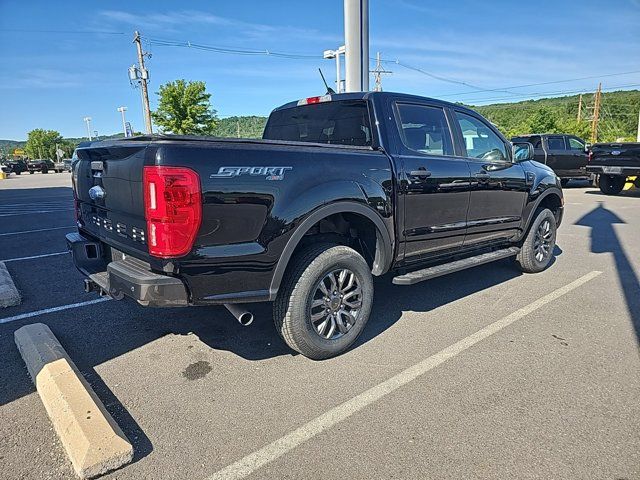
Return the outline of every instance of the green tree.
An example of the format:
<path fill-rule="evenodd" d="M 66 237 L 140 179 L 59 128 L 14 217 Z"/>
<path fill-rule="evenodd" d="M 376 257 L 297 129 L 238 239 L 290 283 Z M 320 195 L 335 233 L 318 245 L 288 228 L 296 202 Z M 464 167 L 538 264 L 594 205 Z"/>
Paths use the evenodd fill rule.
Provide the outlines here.
<path fill-rule="evenodd" d="M 205 83 L 201 81 L 186 81 L 182 79 L 161 85 L 158 93 L 159 99 L 158 109 L 151 116 L 163 132 L 179 134 L 211 135 L 216 125 L 216 111 L 212 109 L 210 102 L 211 94 L 207 93 Z"/>
<path fill-rule="evenodd" d="M 28 157 L 32 159 L 39 158 L 43 158 L 56 159 L 55 152 L 57 142 L 61 144 L 63 140 L 59 132 L 53 130 L 35 129 L 28 133 L 28 136 L 25 148 Z"/>
<path fill-rule="evenodd" d="M 547 107 L 542 106 L 530 116 L 525 123 L 527 129 L 532 133 L 560 133 L 558 128 L 557 121 L 558 117 L 557 112 Z"/>

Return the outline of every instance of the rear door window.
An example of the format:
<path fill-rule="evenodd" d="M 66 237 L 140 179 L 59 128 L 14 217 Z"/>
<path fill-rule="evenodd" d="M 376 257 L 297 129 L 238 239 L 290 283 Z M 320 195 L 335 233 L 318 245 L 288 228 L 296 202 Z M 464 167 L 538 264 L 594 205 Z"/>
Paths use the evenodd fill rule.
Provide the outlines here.
<path fill-rule="evenodd" d="M 548 146 L 549 150 L 566 150 L 565 142 L 564 137 L 560 136 L 549 136 L 548 139 Z"/>
<path fill-rule="evenodd" d="M 417 152 L 430 155 L 449 156 L 453 155 L 453 145 L 449 127 L 446 118 L 443 108 L 422 105 L 410 104 L 403 104 L 401 103 L 397 105 L 400 120 L 402 141 L 406 147 Z"/>
<path fill-rule="evenodd" d="M 341 100 L 305 105 L 274 111 L 270 116 L 263 134 L 263 139 L 287 141 L 296 141 L 357 146 L 372 146 L 372 137 L 367 102 L 363 100 Z"/>

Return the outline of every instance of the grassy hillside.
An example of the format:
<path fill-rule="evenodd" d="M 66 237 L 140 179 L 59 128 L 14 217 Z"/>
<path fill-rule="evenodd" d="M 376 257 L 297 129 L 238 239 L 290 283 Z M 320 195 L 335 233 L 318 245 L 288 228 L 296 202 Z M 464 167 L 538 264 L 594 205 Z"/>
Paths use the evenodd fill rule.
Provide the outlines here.
<path fill-rule="evenodd" d="M 582 121 L 577 122 L 579 95 L 525 101 L 514 103 L 505 103 L 471 107 L 492 121 L 507 137 L 528 133 L 569 133 L 577 135 L 588 140 L 591 134 L 591 120 L 593 112 L 594 95 L 583 95 Z M 621 138 L 627 141 L 635 141 L 638 123 L 638 113 L 640 109 L 640 90 L 603 93 L 598 131 L 598 141 L 614 141 Z"/>

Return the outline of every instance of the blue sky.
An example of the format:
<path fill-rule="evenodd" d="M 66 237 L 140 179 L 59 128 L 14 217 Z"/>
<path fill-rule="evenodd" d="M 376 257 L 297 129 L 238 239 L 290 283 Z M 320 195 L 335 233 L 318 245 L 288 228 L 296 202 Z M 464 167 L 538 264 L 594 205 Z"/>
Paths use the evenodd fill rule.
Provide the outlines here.
<path fill-rule="evenodd" d="M 323 50 L 343 44 L 342 0 L 216 1 L 171 2 L 167 1 L 52 2 L 0 0 L 0 57 L 2 61 L 0 133 L 1 139 L 24 139 L 32 128 L 56 129 L 66 136 L 85 136 L 84 116 L 91 116 L 94 129 L 105 135 L 121 130 L 118 105 L 128 106 L 127 116 L 136 130 L 143 130 L 139 92 L 129 85 L 126 68 L 136 60 L 132 31 L 139 29 L 144 37 L 212 45 L 315 55 L 317 59 L 286 59 L 263 56 L 227 55 L 185 48 L 146 44 L 153 56 L 149 62 L 152 109 L 159 84 L 179 78 L 205 81 L 215 109 L 222 116 L 241 114 L 268 114 L 273 107 L 294 99 L 324 93 L 316 69 L 321 66 L 329 82 L 335 80 L 334 61 L 321 59 Z M 371 56 L 381 50 L 383 59 L 396 60 L 442 77 L 486 89 L 493 89 L 624 72 L 640 71 L 640 0 L 526 2 L 470 1 L 370 0 L 370 28 Z M 384 77 L 383 89 L 480 104 L 516 100 L 569 91 L 593 91 L 601 79 L 604 89 L 631 88 L 640 84 L 640 73 L 636 73 L 480 93 L 476 88 L 440 80 L 399 65 L 386 64 L 393 74 Z"/>

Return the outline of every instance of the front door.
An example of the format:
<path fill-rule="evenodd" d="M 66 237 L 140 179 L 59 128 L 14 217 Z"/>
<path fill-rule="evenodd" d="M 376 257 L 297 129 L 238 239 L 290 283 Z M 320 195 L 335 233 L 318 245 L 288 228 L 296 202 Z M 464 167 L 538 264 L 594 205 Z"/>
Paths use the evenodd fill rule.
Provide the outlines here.
<path fill-rule="evenodd" d="M 401 166 L 400 197 L 400 206 L 404 221 L 402 232 L 405 250 L 405 261 L 410 262 L 423 260 L 445 250 L 461 248 L 466 230 L 466 217 L 469 204 L 470 186 L 470 176 L 467 162 L 462 158 L 454 154 L 454 146 L 450 127 L 443 108 L 436 105 L 405 103 L 399 103 L 394 107 L 401 138 L 396 164 Z"/>
<path fill-rule="evenodd" d="M 512 162 L 510 144 L 503 139 L 490 125 L 480 118 L 457 110 L 455 115 L 466 152 L 467 161 L 470 171 L 472 186 L 469 209 L 467 217 L 467 233 L 464 243 L 465 247 L 487 242 L 494 242 L 506 240 L 518 233 L 522 219 L 522 213 L 528 192 L 528 188 L 524 170 L 520 164 Z"/>

